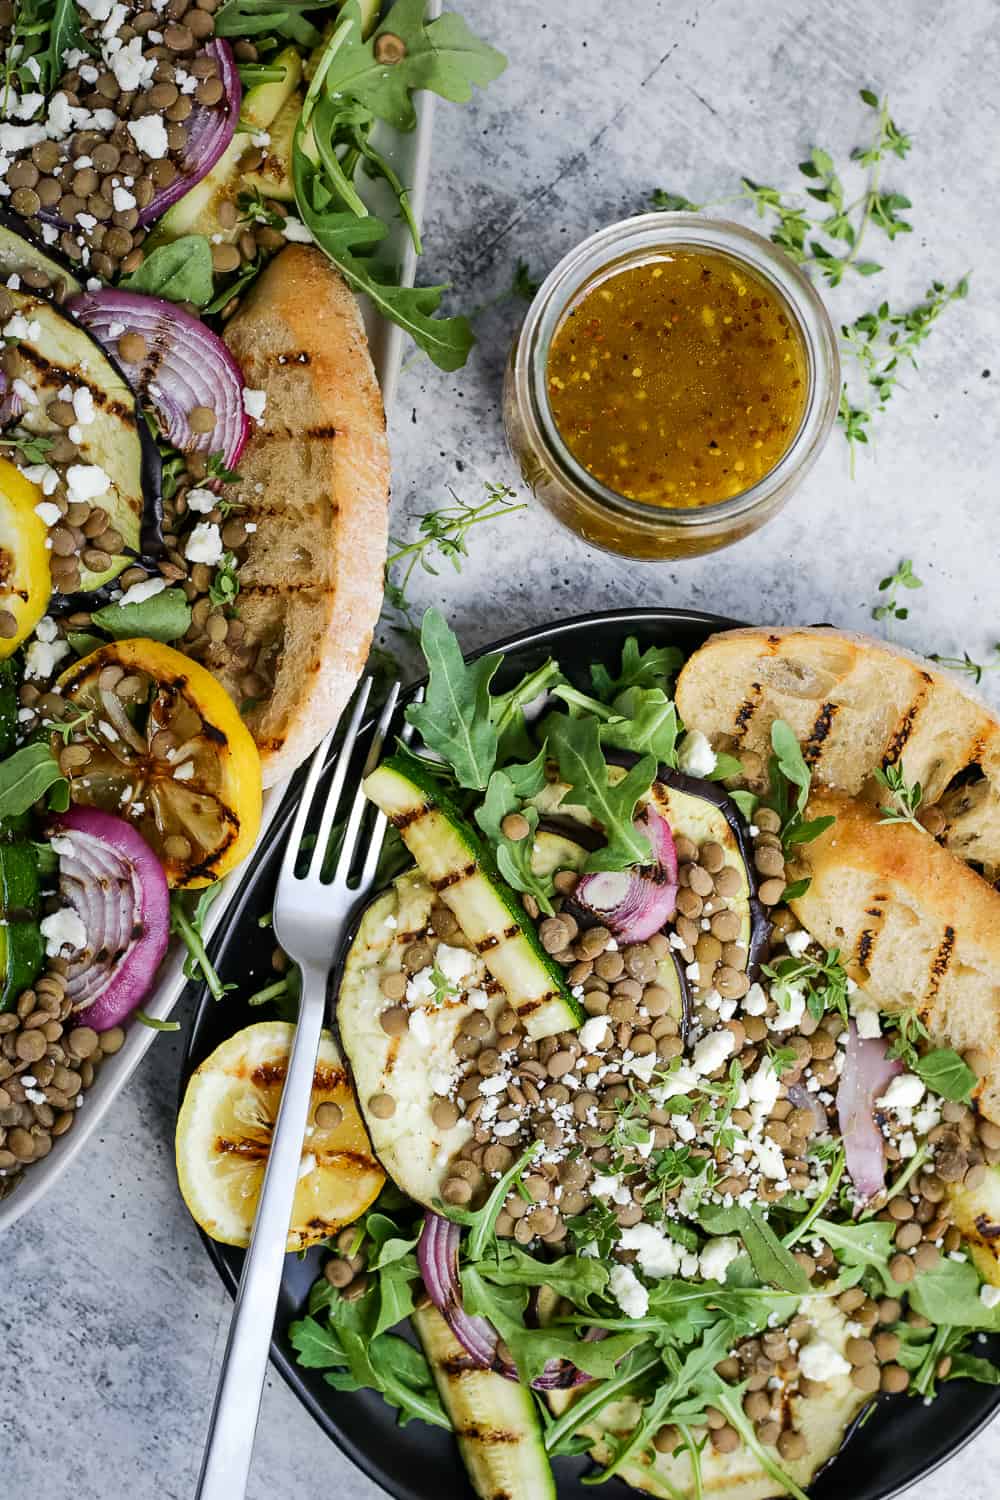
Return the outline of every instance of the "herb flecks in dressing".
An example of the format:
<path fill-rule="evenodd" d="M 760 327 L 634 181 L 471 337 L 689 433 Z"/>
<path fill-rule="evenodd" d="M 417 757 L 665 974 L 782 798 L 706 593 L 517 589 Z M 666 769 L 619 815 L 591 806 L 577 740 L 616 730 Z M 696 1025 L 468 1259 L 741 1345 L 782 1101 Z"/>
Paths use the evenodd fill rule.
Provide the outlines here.
<path fill-rule="evenodd" d="M 809 387 L 803 339 L 779 294 L 734 257 L 695 248 L 676 250 L 612 273 L 590 287 L 569 310 L 552 341 L 547 367 L 548 394 L 555 425 L 577 461 L 598 481 L 629 499 L 670 508 L 691 508 L 725 500 L 749 488 L 776 466 L 798 431 Z"/>

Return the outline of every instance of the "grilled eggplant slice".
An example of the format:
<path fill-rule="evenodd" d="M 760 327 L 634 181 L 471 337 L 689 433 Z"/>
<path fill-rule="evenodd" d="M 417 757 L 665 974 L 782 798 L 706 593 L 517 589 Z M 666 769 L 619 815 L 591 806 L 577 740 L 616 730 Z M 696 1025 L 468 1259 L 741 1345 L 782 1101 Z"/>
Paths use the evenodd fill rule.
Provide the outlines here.
<path fill-rule="evenodd" d="M 561 970 L 544 949 L 517 896 L 498 875 L 488 848 L 433 778 L 410 756 L 392 756 L 365 781 L 367 794 L 398 829 L 426 879 L 457 918 L 462 929 L 506 994 L 530 1036 L 536 1040 L 582 1024 L 583 1011 L 571 994 Z"/>
<path fill-rule="evenodd" d="M 34 238 L 27 223 L 13 212 L 0 210 L 0 281 L 6 283 L 10 275 L 32 270 L 44 272 L 54 283 L 61 280 L 68 295 L 77 294 L 83 290 L 83 286 L 67 263 L 52 254 Z"/>
<path fill-rule="evenodd" d="M 458 1445 L 472 1485 L 479 1500 L 555 1500 L 556 1489 L 542 1434 L 534 1399 L 529 1389 L 492 1371 L 475 1367 L 437 1309 L 430 1307 L 418 1310 L 410 1317 L 432 1369 L 443 1405 L 452 1421 Z"/>
<path fill-rule="evenodd" d="M 16 290 L 8 292 L 16 311 L 24 317 L 29 331 L 18 338 L 14 350 L 20 375 L 37 399 L 25 409 L 19 425 L 31 433 L 47 436 L 60 431 L 47 415 L 47 407 L 64 386 L 88 389 L 94 401 L 94 420 L 81 428 L 78 464 L 99 466 L 109 477 L 108 494 L 97 499 L 108 515 L 108 525 L 123 537 L 123 549 L 104 570 L 96 571 L 81 567 L 81 590 L 94 591 L 115 577 L 145 548 L 154 543 L 160 504 L 160 458 L 133 391 L 99 344 L 76 321 L 40 295 Z M 152 520 L 144 532 L 147 511 Z"/>

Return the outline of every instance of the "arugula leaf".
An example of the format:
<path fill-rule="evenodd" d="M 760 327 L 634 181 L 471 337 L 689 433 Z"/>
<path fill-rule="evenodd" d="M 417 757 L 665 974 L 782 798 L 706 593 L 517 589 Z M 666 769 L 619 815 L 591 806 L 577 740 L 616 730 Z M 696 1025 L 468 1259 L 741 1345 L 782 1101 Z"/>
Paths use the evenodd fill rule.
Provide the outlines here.
<path fill-rule="evenodd" d="M 308 20 L 307 13 L 333 7 L 339 4 L 341 0 L 226 0 L 215 15 L 215 36 L 222 37 L 245 38 L 263 33 L 287 38 L 306 48 L 314 48 L 322 39 L 320 31 Z"/>
<path fill-rule="evenodd" d="M 701 1205 L 698 1216 L 702 1227 L 711 1234 L 736 1234 L 742 1240 L 760 1280 L 783 1290 L 804 1295 L 810 1290 L 809 1278 L 790 1252 L 777 1237 L 757 1207 Z"/>
<path fill-rule="evenodd" d="M 679 723 L 675 705 L 662 689 L 633 687 L 618 696 L 614 703 L 615 712 L 623 717 L 604 723 L 600 735 L 602 743 L 624 750 L 656 756 L 657 761 L 671 766 L 676 763 L 676 743 L 679 730 Z"/>
<path fill-rule="evenodd" d="M 980 1297 L 981 1278 L 969 1261 L 942 1260 L 935 1268 L 918 1274 L 908 1287 L 910 1307 L 937 1325 L 945 1324 L 1000 1333 L 1000 1307 L 988 1308 Z"/>
<path fill-rule="evenodd" d="M 773 722 L 771 734 L 771 741 L 776 768 L 785 781 L 797 789 L 796 808 L 800 815 L 804 811 L 811 782 L 811 772 L 806 764 L 796 736 L 787 723 L 779 719 Z"/>
<path fill-rule="evenodd" d="M 182 589 L 177 588 L 165 590 L 143 601 L 129 604 L 111 604 L 92 612 L 92 623 L 115 639 L 144 637 L 167 643 L 178 640 L 185 634 L 191 623 L 191 608 Z"/>
<path fill-rule="evenodd" d="M 46 67 L 49 91 L 54 89 L 65 68 L 64 56 L 68 51 L 77 50 L 93 52 L 92 44 L 85 38 L 76 0 L 55 0 L 49 35 L 49 43 L 46 56 Z"/>
<path fill-rule="evenodd" d="M 811 1232 L 826 1242 L 834 1251 L 839 1262 L 848 1267 L 858 1267 L 876 1272 L 891 1296 L 896 1285 L 888 1275 L 888 1263 L 895 1251 L 894 1242 L 895 1224 L 879 1220 L 868 1220 L 857 1223 L 840 1224 L 824 1218 L 817 1218 L 811 1226 Z"/>
<path fill-rule="evenodd" d="M 550 658 L 540 667 L 529 673 L 508 692 L 494 695 L 490 702 L 490 715 L 496 729 L 499 743 L 498 759 L 501 764 L 510 758 L 517 757 L 530 760 L 536 748 L 530 739 L 524 710 L 537 702 L 556 684 L 564 679 L 559 663 Z"/>
<path fill-rule="evenodd" d="M 406 719 L 419 731 L 427 747 L 438 754 L 451 766 L 461 787 L 485 791 L 496 760 L 498 744 L 497 733 L 489 712 L 489 685 L 503 658 L 495 653 L 466 665 L 456 638 L 439 610 L 431 608 L 424 615 L 421 631 L 421 644 L 430 674 L 424 702 L 407 708 Z"/>
<path fill-rule="evenodd" d="M 313 1316 L 292 1323 L 289 1333 L 299 1363 L 304 1367 L 331 1371 L 324 1378 L 337 1390 L 348 1391 L 370 1388 L 379 1391 L 388 1403 L 400 1409 L 400 1424 L 413 1417 L 450 1431 L 451 1425 L 437 1394 L 431 1369 L 423 1353 L 395 1334 L 384 1333 L 369 1341 L 355 1326 L 324 1326 Z"/>
<path fill-rule="evenodd" d="M 194 233 L 154 248 L 146 257 L 136 271 L 122 279 L 121 286 L 131 291 L 159 297 L 174 302 L 190 302 L 202 309 L 212 301 L 214 276 L 210 242 L 206 236 Z"/>
<path fill-rule="evenodd" d="M 470 1232 L 465 1236 L 464 1253 L 469 1261 L 476 1262 L 482 1258 L 495 1242 L 495 1223 L 504 1202 L 512 1187 L 519 1182 L 522 1174 L 541 1148 L 541 1143 L 536 1141 L 531 1143 L 522 1154 L 497 1181 L 484 1204 L 475 1211 L 461 1210 L 449 1205 L 435 1203 L 436 1210 L 445 1216 L 466 1226 Z"/>
<path fill-rule="evenodd" d="M 976 1074 L 953 1049 L 942 1048 L 930 1051 L 916 1058 L 912 1068 L 931 1091 L 950 1101 L 967 1102 L 976 1083 Z"/>
<path fill-rule="evenodd" d="M 591 665 L 591 677 L 594 690 L 598 697 L 609 703 L 624 691 L 632 687 L 664 689 L 683 663 L 685 654 L 677 647 L 649 647 L 640 653 L 637 637 L 629 636 L 624 644 L 619 675 L 613 679 L 607 668 L 601 663 Z"/>
<path fill-rule="evenodd" d="M 503 771 L 495 771 L 490 777 L 483 803 L 475 810 L 475 819 L 493 845 L 498 869 L 501 875 L 515 890 L 532 895 L 545 915 L 553 915 L 552 897 L 554 890 L 552 875 L 537 875 L 532 868 L 532 855 L 539 817 L 538 810 L 530 805 L 523 806 L 510 775 Z M 504 834 L 502 824 L 507 815 L 521 812 L 528 825 L 528 831 L 522 839 L 514 840 Z"/>
<path fill-rule="evenodd" d="M 68 795 L 68 784 L 48 742 L 39 740 L 25 745 L 0 763 L 0 819 L 14 817 L 24 813 L 48 792 L 52 795 L 54 807 Z M 66 811 L 67 802 L 56 810 Z"/>
<path fill-rule="evenodd" d="M 608 769 L 600 744 L 600 725 L 593 717 L 574 718 L 555 713 L 546 722 L 550 746 L 558 761 L 562 779 L 569 784 L 568 800 L 582 804 L 601 823 L 608 845 L 588 856 L 586 870 L 621 870 L 637 864 L 649 864 L 652 856 L 649 840 L 633 826 L 633 815 L 640 797 L 650 789 L 658 766 L 653 756 L 645 756 L 615 785 L 609 784 Z"/>
<path fill-rule="evenodd" d="M 315 1317 L 310 1316 L 292 1323 L 289 1328 L 289 1338 L 296 1352 L 297 1362 L 305 1368 L 324 1369 L 345 1363 L 343 1347 L 338 1336 Z"/>
<path fill-rule="evenodd" d="M 990 1385 L 1000 1385 L 1000 1367 L 989 1359 L 974 1356 L 960 1351 L 952 1356 L 951 1368 L 944 1378 L 948 1380 L 959 1379 L 968 1379 L 978 1383 Z"/>
<path fill-rule="evenodd" d="M 604 1292 L 608 1281 L 608 1270 L 599 1260 L 589 1257 L 566 1255 L 554 1261 L 540 1261 L 519 1246 L 508 1242 L 500 1249 L 495 1260 L 485 1259 L 478 1263 L 478 1269 L 485 1278 L 499 1285 L 545 1286 L 582 1307 L 588 1307 L 591 1298 Z"/>
<path fill-rule="evenodd" d="M 474 85 L 484 87 L 500 75 L 507 64 L 504 55 L 476 38 L 460 15 L 448 12 L 428 24 L 425 20 L 426 0 L 398 0 L 372 38 L 361 41 L 360 11 L 355 0 L 350 0 L 341 13 L 356 21 L 335 53 L 325 75 L 325 87 L 331 96 L 356 99 L 376 116 L 402 131 L 414 130 L 417 118 L 410 93 L 418 89 L 429 89 L 448 100 L 461 103 L 471 99 Z M 401 59 L 389 67 L 374 56 L 380 37 L 387 34 L 397 37 L 406 49 Z"/>

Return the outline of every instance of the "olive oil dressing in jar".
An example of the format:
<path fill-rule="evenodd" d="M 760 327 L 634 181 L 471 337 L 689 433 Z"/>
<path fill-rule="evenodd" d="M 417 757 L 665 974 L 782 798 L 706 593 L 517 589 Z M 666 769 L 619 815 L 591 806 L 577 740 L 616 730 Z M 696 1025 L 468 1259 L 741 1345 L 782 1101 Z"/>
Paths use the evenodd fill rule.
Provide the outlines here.
<path fill-rule="evenodd" d="M 739 226 L 690 215 L 649 214 L 603 230 L 568 255 L 541 286 L 512 352 L 505 388 L 504 411 L 508 440 L 526 481 L 544 506 L 592 545 L 636 558 L 672 558 L 709 552 L 751 533 L 778 511 L 814 460 L 834 423 L 839 389 L 839 367 L 833 330 L 818 295 L 795 266 L 776 246 Z"/>

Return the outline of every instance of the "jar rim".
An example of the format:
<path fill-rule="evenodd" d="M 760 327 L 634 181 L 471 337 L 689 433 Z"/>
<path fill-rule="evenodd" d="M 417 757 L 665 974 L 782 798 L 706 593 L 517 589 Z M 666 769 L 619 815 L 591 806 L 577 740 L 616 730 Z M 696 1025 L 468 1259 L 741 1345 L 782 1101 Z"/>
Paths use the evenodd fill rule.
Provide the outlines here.
<path fill-rule="evenodd" d="M 518 338 L 513 372 L 521 413 L 533 429 L 532 437 L 569 482 L 593 501 L 623 517 L 649 524 L 695 531 L 742 517 L 762 506 L 796 474 L 809 468 L 829 435 L 839 399 L 840 367 L 835 333 L 826 308 L 812 283 L 780 248 L 756 232 L 734 222 L 700 214 L 654 211 L 610 224 L 579 243 L 551 270 L 532 302 Z M 550 344 L 571 302 L 601 273 L 658 250 L 687 247 L 714 251 L 740 261 L 778 293 L 798 326 L 808 369 L 808 392 L 798 428 L 782 457 L 760 480 L 733 497 L 693 507 L 668 507 L 626 497 L 597 480 L 573 455 L 557 427 L 549 402 L 546 375 Z"/>

